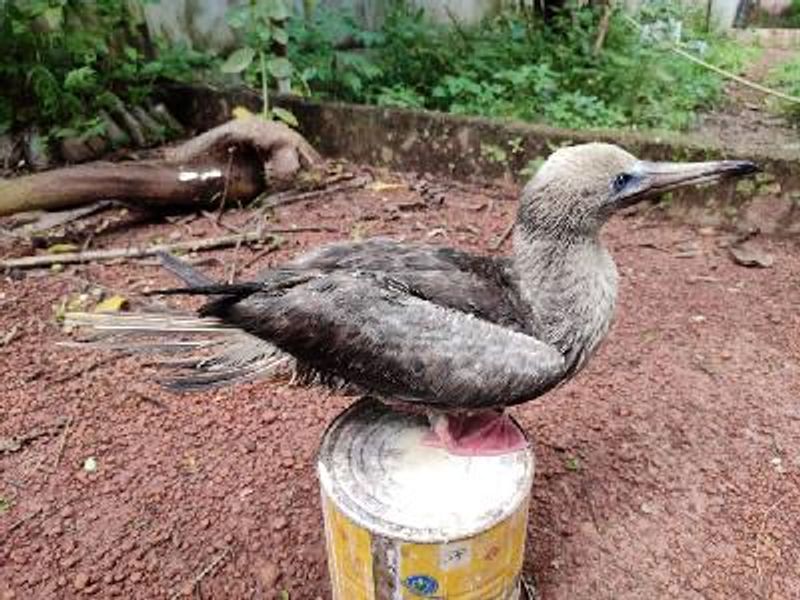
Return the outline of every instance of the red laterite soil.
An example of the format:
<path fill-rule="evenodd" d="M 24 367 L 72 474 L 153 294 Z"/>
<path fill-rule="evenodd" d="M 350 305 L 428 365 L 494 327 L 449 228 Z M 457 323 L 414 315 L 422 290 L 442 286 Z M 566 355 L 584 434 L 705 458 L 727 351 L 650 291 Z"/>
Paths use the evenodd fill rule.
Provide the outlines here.
<path fill-rule="evenodd" d="M 800 251 L 791 241 L 755 240 L 776 258 L 772 269 L 746 269 L 729 260 L 727 233 L 675 225 L 650 214 L 613 221 L 604 234 L 622 273 L 618 319 L 602 349 L 575 380 L 538 401 L 514 410 L 536 445 L 537 467 L 531 509 L 526 574 L 534 578 L 542 599 L 743 598 L 800 598 Z M 277 598 L 285 589 L 293 600 L 329 597 L 314 455 L 326 424 L 351 401 L 319 389 L 302 389 L 285 382 L 255 384 L 179 397 L 156 388 L 142 358 L 119 358 L 55 345 L 68 338 L 54 318 L 54 307 L 67 297 L 101 287 L 137 302 L 139 291 L 172 283 L 153 261 L 131 261 L 27 272 L 0 284 L 0 599 L 103 598 Z M 401 185 L 330 194 L 279 209 L 269 225 L 319 228 L 285 235 L 281 249 L 271 254 L 245 247 L 206 253 L 208 272 L 225 279 L 234 264 L 238 280 L 324 241 L 381 234 L 487 252 L 514 215 L 516 190 L 380 172 L 377 179 Z M 204 216 L 110 228 L 93 239 L 94 249 L 162 238 L 167 241 L 226 234 L 225 226 L 244 226 L 252 212 L 227 212 L 223 227 Z M 2 255 L 23 254 L 18 246 L 5 246 Z M 96 463 L 92 473 L 84 468 L 89 457 Z"/>

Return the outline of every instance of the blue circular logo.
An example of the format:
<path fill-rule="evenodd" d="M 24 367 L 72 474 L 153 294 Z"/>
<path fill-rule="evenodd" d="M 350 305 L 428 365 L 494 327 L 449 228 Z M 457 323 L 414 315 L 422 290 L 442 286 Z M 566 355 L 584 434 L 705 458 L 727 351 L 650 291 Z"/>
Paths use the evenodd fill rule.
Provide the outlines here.
<path fill-rule="evenodd" d="M 405 579 L 404 585 L 414 594 L 422 596 L 429 596 L 435 593 L 438 589 L 438 582 L 433 578 L 427 575 L 411 575 Z"/>

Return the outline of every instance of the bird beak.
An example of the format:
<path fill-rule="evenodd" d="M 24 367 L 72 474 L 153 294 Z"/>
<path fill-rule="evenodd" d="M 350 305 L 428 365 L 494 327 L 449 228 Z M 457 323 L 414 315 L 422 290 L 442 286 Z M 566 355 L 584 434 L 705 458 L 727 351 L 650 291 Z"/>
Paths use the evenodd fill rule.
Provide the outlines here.
<path fill-rule="evenodd" d="M 675 189 L 690 185 L 711 183 L 730 178 L 752 174 L 761 170 L 757 165 L 749 161 L 724 160 L 704 162 L 684 163 L 639 161 L 630 172 L 633 177 L 631 183 L 617 194 L 616 203 L 620 208 L 632 205 L 641 201 Z"/>

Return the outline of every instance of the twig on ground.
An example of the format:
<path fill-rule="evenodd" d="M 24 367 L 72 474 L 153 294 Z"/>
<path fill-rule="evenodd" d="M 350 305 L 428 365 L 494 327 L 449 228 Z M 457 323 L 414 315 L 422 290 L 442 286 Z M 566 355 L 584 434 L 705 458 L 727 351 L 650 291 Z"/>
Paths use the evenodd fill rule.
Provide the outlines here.
<path fill-rule="evenodd" d="M 31 520 L 44 511 L 41 507 L 36 509 L 31 513 L 19 519 L 12 524 L 8 529 L 4 538 L 1 540 L 4 541 L 17 529 L 23 525 L 28 521 Z"/>
<path fill-rule="evenodd" d="M 9 329 L 7 333 L 0 338 L 0 348 L 7 345 L 16 338 L 19 331 L 19 328 L 16 324 Z"/>
<path fill-rule="evenodd" d="M 87 366 L 78 369 L 53 380 L 51 385 L 61 385 L 78 377 L 80 377 L 93 371 L 100 366 L 103 361 L 99 360 L 96 360 Z"/>
<path fill-rule="evenodd" d="M 236 145 L 227 148 L 228 156 L 228 160 L 226 170 L 225 182 L 219 205 L 217 212 L 217 222 L 221 224 L 223 212 L 227 201 L 229 186 L 233 164 L 234 155 L 237 149 Z"/>
<path fill-rule="evenodd" d="M 287 205 L 306 200 L 314 199 L 325 194 L 330 194 L 341 191 L 363 187 L 371 181 L 371 177 L 363 176 L 335 185 L 332 185 L 305 192 L 289 191 L 276 193 L 266 197 L 261 206 L 261 211 L 272 209 L 281 206 Z"/>
<path fill-rule="evenodd" d="M 238 265 L 239 253 L 241 246 L 241 242 L 236 242 L 238 243 L 234 246 L 233 257 L 230 262 L 229 271 L 227 281 L 230 284 L 234 283 L 238 269 Z"/>
<path fill-rule="evenodd" d="M 23 236 L 27 234 L 33 234 L 42 233 L 57 227 L 63 226 L 77 220 L 106 210 L 115 205 L 112 201 L 102 200 L 85 206 L 58 211 L 41 213 L 37 219 L 30 223 L 15 229 L 11 233 L 16 236 Z"/>
<path fill-rule="evenodd" d="M 277 250 L 281 245 L 283 241 L 276 237 L 275 241 L 259 252 L 246 263 L 245 262 L 244 268 L 248 268 L 254 264 L 259 261 L 265 256 Z"/>
<path fill-rule="evenodd" d="M 511 235 L 514 232 L 515 222 L 512 221 L 507 227 L 497 240 L 490 245 L 490 249 L 494 251 L 498 250 Z"/>
<path fill-rule="evenodd" d="M 171 244 L 161 244 L 144 247 L 119 248 L 104 250 L 25 257 L 0 261 L 0 268 L 16 268 L 23 269 L 27 268 L 46 267 L 56 264 L 69 264 L 118 259 L 139 258 L 153 256 L 161 252 L 173 253 L 190 252 L 195 252 L 232 246 L 260 241 L 264 241 L 265 233 L 256 231 L 239 234 L 203 239 L 178 242 Z"/>
<path fill-rule="evenodd" d="M 204 217 L 209 220 L 214 227 L 218 230 L 221 228 L 235 234 L 242 234 L 242 230 L 234 226 L 228 224 L 223 221 L 222 213 L 217 213 L 215 214 L 205 210 L 201 211 L 201 212 Z"/>
<path fill-rule="evenodd" d="M 24 482 L 26 482 L 40 470 L 48 455 L 47 453 L 43 453 L 33 466 L 27 473 L 24 478 Z M 58 427 L 64 427 L 60 444 L 59 453 L 63 451 L 64 438 L 73 418 L 70 417 L 57 424 Z M 48 478 L 51 471 L 45 474 L 45 480 Z"/>
<path fill-rule="evenodd" d="M 0 454 L 17 452 L 23 449 L 27 445 L 40 438 L 52 435 L 65 425 L 66 419 L 60 419 L 54 423 L 31 430 L 23 434 L 9 438 L 0 438 Z"/>
<path fill-rule="evenodd" d="M 57 470 L 63 456 L 66 445 L 67 438 L 73 422 L 75 416 L 70 416 L 65 424 L 59 444 L 58 450 L 56 456 L 53 466 L 53 471 Z"/>
<path fill-rule="evenodd" d="M 789 492 L 782 495 L 771 505 L 764 511 L 760 528 L 756 538 L 756 547 L 754 559 L 757 573 L 759 578 L 759 582 L 763 584 L 763 575 L 760 558 L 758 550 L 758 545 L 766 530 L 770 514 L 779 507 L 782 502 L 789 496 Z"/>
<path fill-rule="evenodd" d="M 190 593 L 194 591 L 204 578 L 213 572 L 225 558 L 229 556 L 231 552 L 231 548 L 227 547 L 204 568 L 198 573 L 192 581 L 189 586 L 184 586 L 173 594 L 170 598 L 170 600 L 174 600 L 178 598 L 188 590 Z"/>
<path fill-rule="evenodd" d="M 139 392 L 135 392 L 136 397 L 137 397 L 140 404 L 145 403 L 150 404 L 163 411 L 170 411 L 169 407 L 163 402 L 146 394 Z"/>

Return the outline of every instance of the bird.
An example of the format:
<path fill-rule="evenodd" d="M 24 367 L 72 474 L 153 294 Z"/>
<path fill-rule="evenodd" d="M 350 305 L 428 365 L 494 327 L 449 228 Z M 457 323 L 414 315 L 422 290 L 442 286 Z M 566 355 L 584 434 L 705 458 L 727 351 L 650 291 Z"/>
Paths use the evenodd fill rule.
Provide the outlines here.
<path fill-rule="evenodd" d="M 160 290 L 156 293 L 207 296 L 197 315 L 165 314 L 71 315 L 71 322 L 112 335 L 109 347 L 126 348 L 118 334 L 157 334 L 150 347 L 162 350 L 203 350 L 207 356 L 170 363 L 184 373 L 165 382 L 171 388 L 190 391 L 290 371 L 298 382 L 324 384 L 408 410 L 425 412 L 431 419 L 430 443 L 454 454 L 473 456 L 503 454 L 524 448 L 527 440 L 508 416 L 507 407 L 538 399 L 580 372 L 608 332 L 614 316 L 618 286 L 617 267 L 599 236 L 603 227 L 618 211 L 676 188 L 755 173 L 759 168 L 751 161 L 737 160 L 680 163 L 643 161 L 616 145 L 595 142 L 559 148 L 551 154 L 521 191 L 513 235 L 513 250 L 506 256 L 480 255 L 449 247 L 405 243 L 383 238 L 341 242 L 317 247 L 281 265 L 259 273 L 250 281 L 228 284 L 217 283 L 175 257 L 163 256 L 162 264 L 183 282 L 182 287 Z M 186 341 L 184 334 L 216 336 L 216 340 Z"/>

